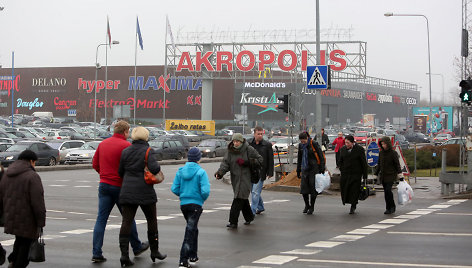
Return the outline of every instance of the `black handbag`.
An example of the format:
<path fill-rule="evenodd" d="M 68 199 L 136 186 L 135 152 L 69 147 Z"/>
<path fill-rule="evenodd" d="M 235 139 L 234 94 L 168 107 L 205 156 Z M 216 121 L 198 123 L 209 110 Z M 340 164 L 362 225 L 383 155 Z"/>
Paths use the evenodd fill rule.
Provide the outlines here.
<path fill-rule="evenodd" d="M 32 262 L 45 262 L 45 245 L 44 240 L 42 236 L 43 232 L 41 227 L 40 235 L 39 238 L 32 243 L 30 247 L 28 259 Z"/>
<path fill-rule="evenodd" d="M 375 187 L 367 185 L 367 180 L 362 180 L 364 181 L 363 185 L 361 185 L 360 190 L 359 197 L 358 199 L 362 201 L 367 199 L 370 195 L 375 195 L 376 193 Z"/>
<path fill-rule="evenodd" d="M 256 163 L 256 160 L 254 159 L 250 159 L 248 153 L 248 149 L 246 152 L 249 163 L 250 175 L 251 182 L 252 184 L 256 184 L 259 182 L 260 178 L 260 165 Z"/>

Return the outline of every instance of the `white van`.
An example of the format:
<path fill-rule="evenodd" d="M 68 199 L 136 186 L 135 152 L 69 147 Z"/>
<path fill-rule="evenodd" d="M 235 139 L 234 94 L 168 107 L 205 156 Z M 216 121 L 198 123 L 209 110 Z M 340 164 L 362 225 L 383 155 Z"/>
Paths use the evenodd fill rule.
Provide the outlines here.
<path fill-rule="evenodd" d="M 34 117 L 45 118 L 53 118 L 53 113 L 51 112 L 41 112 L 37 111 L 39 112 L 33 112 L 32 116 Z"/>

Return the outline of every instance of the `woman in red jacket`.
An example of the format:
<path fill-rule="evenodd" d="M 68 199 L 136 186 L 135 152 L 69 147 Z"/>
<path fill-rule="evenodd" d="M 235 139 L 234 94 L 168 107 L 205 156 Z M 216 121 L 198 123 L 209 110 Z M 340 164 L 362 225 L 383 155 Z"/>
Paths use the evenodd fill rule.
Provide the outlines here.
<path fill-rule="evenodd" d="M 342 132 L 338 132 L 338 137 L 333 141 L 332 145 L 335 145 L 335 151 L 336 167 L 339 168 L 339 160 L 340 150 L 345 144 L 344 137 L 343 139 L 343 134 Z"/>

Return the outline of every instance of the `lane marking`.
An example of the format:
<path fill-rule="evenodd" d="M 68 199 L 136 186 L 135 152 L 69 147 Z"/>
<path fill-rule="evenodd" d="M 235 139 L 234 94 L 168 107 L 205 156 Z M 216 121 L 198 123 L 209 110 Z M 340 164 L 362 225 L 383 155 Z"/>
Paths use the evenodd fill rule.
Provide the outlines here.
<path fill-rule="evenodd" d="M 455 199 L 451 200 L 447 201 L 447 202 L 454 203 L 460 203 L 468 201 L 468 199 Z"/>
<path fill-rule="evenodd" d="M 376 232 L 380 230 L 378 229 L 365 229 L 359 228 L 361 229 L 357 229 L 347 232 L 347 234 L 359 234 L 363 235 L 364 234 L 366 235 L 375 233 Z"/>
<path fill-rule="evenodd" d="M 62 182 L 68 182 L 71 180 L 67 179 L 60 179 L 62 180 L 57 180 L 55 181 Z"/>
<path fill-rule="evenodd" d="M 85 185 L 80 185 L 78 186 L 74 186 L 72 187 L 79 188 L 90 188 L 93 186 Z"/>
<path fill-rule="evenodd" d="M 67 212 L 68 214 L 83 215 L 93 215 L 91 214 L 79 212 Z"/>
<path fill-rule="evenodd" d="M 378 229 L 386 229 L 391 227 L 395 225 L 378 224 L 372 224 L 367 226 L 361 227 L 363 228 Z"/>
<path fill-rule="evenodd" d="M 400 224 L 409 220 L 410 219 L 388 219 L 386 220 L 381 221 L 378 223 L 383 224 Z"/>
<path fill-rule="evenodd" d="M 394 218 L 398 219 L 415 219 L 421 217 L 421 215 L 401 215 Z"/>
<path fill-rule="evenodd" d="M 253 263 L 266 264 L 270 264 L 281 265 L 294 260 L 298 258 L 299 257 L 293 256 L 275 255 L 270 255 L 266 257 L 253 262 Z"/>
<path fill-rule="evenodd" d="M 48 217 L 47 215 L 46 219 L 55 220 L 67 220 L 67 218 L 55 217 Z"/>
<path fill-rule="evenodd" d="M 168 216 L 157 216 L 157 219 L 159 220 L 163 220 L 172 219 L 176 217 Z"/>
<path fill-rule="evenodd" d="M 56 235 L 45 235 L 42 237 L 46 240 L 50 240 L 58 238 L 64 238 L 68 236 Z"/>
<path fill-rule="evenodd" d="M 276 203 L 290 202 L 289 201 L 291 200 L 271 200 L 269 201 L 264 201 L 265 204 Z"/>
<path fill-rule="evenodd" d="M 216 210 L 229 210 L 232 208 L 230 206 L 227 206 L 223 207 L 213 208 Z"/>
<path fill-rule="evenodd" d="M 46 210 L 48 212 L 52 212 L 63 213 L 66 211 L 56 210 Z"/>
<path fill-rule="evenodd" d="M 322 252 L 322 250 L 306 249 L 295 249 L 290 251 L 280 252 L 283 254 L 288 254 L 305 255 L 313 255 Z"/>
<path fill-rule="evenodd" d="M 355 261 L 330 260 L 316 259 L 298 259 L 298 261 L 303 262 L 310 262 L 325 263 L 348 264 L 368 265 L 385 266 L 392 266 L 415 267 L 419 267 L 440 268 L 472 268 L 472 266 L 458 265 L 436 264 L 423 264 L 401 263 L 397 263 L 377 262 Z"/>
<path fill-rule="evenodd" d="M 47 185 L 50 187 L 64 187 L 67 185 Z"/>
<path fill-rule="evenodd" d="M 426 215 L 432 213 L 432 211 L 421 211 L 415 210 L 417 211 L 413 211 L 406 213 L 409 215 Z"/>
<path fill-rule="evenodd" d="M 110 230 L 119 229 L 121 228 L 121 225 L 115 224 L 107 224 L 106 226 L 106 230 Z"/>
<path fill-rule="evenodd" d="M 219 210 L 214 210 L 208 209 L 210 210 L 203 210 L 203 213 L 210 213 L 218 211 Z"/>
<path fill-rule="evenodd" d="M 339 245 L 346 243 L 344 242 L 326 241 L 316 241 L 318 242 L 311 243 L 307 245 L 304 246 L 309 247 L 315 247 L 328 248 L 332 248 Z"/>
<path fill-rule="evenodd" d="M 14 244 L 15 239 L 11 239 L 9 240 L 5 240 L 1 241 L 2 246 L 10 246 Z"/>
<path fill-rule="evenodd" d="M 415 235 L 424 235 L 431 236 L 429 235 L 442 236 L 472 236 L 472 233 L 443 233 L 425 232 L 396 232 L 393 231 L 389 232 L 386 233 L 390 234 L 396 234 Z"/>
<path fill-rule="evenodd" d="M 417 211 L 428 211 L 432 212 L 437 211 L 442 209 L 435 209 L 427 208 L 423 209 L 419 208 L 421 209 L 417 209 Z"/>
<path fill-rule="evenodd" d="M 271 267 L 261 266 L 252 266 L 242 265 L 244 266 L 239 266 L 236 268 L 269 268 Z"/>
<path fill-rule="evenodd" d="M 89 233 L 93 232 L 93 229 L 75 229 L 77 230 L 64 231 L 59 233 L 70 234 L 82 234 Z"/>
<path fill-rule="evenodd" d="M 448 213 L 442 212 L 444 213 L 439 212 L 434 214 L 441 215 L 445 215 L 460 216 L 472 216 L 472 213 Z"/>
<path fill-rule="evenodd" d="M 334 240 L 348 242 L 355 241 L 357 240 L 366 237 L 363 235 L 339 235 L 337 236 L 332 238 L 329 240 Z"/>
<path fill-rule="evenodd" d="M 439 204 L 438 205 L 434 205 L 427 207 L 430 208 L 435 209 L 439 209 L 448 208 L 452 206 L 451 204 L 447 205 L 443 205 Z"/>

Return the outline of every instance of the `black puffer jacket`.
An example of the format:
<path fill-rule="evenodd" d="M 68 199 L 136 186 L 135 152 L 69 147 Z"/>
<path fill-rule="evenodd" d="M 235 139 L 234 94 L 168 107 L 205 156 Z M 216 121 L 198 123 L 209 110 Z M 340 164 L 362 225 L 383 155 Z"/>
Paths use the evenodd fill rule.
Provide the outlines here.
<path fill-rule="evenodd" d="M 260 178 L 261 180 L 265 180 L 267 176 L 272 177 L 273 177 L 274 173 L 274 156 L 272 147 L 271 143 L 270 143 L 265 140 L 263 140 L 258 144 L 257 145 L 254 138 L 248 140 L 249 145 L 253 147 L 259 154 L 263 159 L 263 163 L 260 172 Z"/>
<path fill-rule="evenodd" d="M 385 183 L 391 183 L 396 181 L 398 174 L 402 173 L 399 161 L 399 156 L 396 151 L 392 148 L 392 144 L 389 137 L 382 137 L 379 142 L 379 148 L 380 148 L 378 164 L 375 170 L 374 174 L 379 177 L 380 182 Z M 382 147 L 382 143 L 384 143 L 388 146 L 386 150 Z"/>
<path fill-rule="evenodd" d="M 145 165 L 144 162 L 146 150 L 148 149 L 149 145 L 146 141 L 138 140 L 133 141 L 132 145 L 123 150 L 119 167 L 119 174 L 123 179 L 123 181 L 120 193 L 120 204 L 148 205 L 157 202 L 157 195 L 152 185 L 146 184 L 144 177 L 144 169 Z M 151 173 L 156 174 L 160 171 L 160 167 L 155 157 L 152 149 L 151 148 L 148 158 L 148 167 Z"/>

